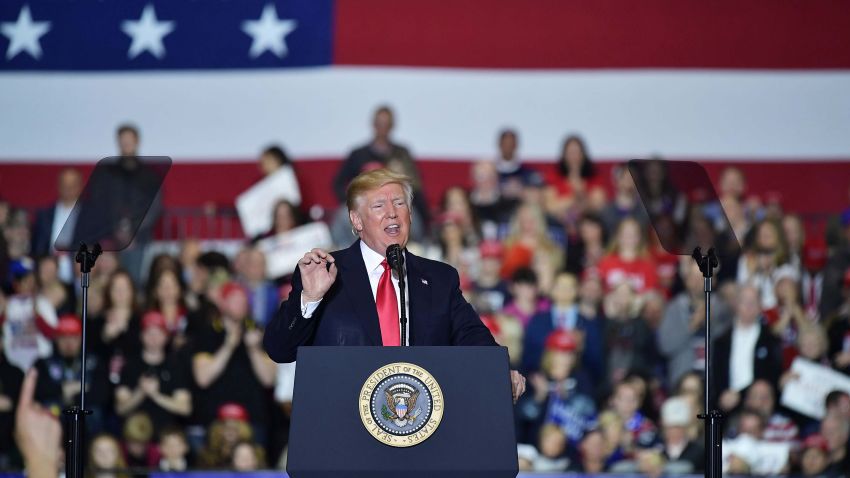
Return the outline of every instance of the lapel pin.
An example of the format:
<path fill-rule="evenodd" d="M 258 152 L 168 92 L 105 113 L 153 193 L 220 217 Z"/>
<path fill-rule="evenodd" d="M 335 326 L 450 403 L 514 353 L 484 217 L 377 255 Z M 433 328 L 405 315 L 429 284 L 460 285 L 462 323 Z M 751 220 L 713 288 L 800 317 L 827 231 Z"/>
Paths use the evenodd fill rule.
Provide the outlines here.
<path fill-rule="evenodd" d="M 428 285 L 428 281 L 426 279 L 422 278 L 423 279 L 420 279 L 422 284 L 427 285 Z"/>

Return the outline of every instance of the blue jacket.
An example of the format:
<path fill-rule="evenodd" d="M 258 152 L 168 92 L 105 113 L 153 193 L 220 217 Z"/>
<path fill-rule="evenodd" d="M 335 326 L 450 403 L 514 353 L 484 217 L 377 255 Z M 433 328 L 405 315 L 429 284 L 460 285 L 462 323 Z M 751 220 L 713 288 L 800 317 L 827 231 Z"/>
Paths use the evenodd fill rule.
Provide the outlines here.
<path fill-rule="evenodd" d="M 377 311 L 368 276 L 358 240 L 349 248 L 333 252 L 338 271 L 337 278 L 311 317 L 306 320 L 301 314 L 300 298 L 302 290 L 300 274 L 297 266 L 292 278 L 292 292 L 265 329 L 264 348 L 274 361 L 281 363 L 295 361 L 298 347 L 304 345 L 329 346 L 333 345 L 380 346 L 382 342 Z M 444 345 L 495 346 L 496 342 L 473 308 L 461 295 L 457 270 L 446 264 L 418 257 L 405 250 L 409 302 L 408 307 L 410 345 Z"/>
<path fill-rule="evenodd" d="M 539 370 L 545 342 L 548 335 L 555 331 L 554 318 L 553 320 L 554 309 L 538 313 L 533 316 L 526 327 L 524 339 L 522 363 L 522 370 L 527 373 Z M 593 320 L 589 320 L 579 314 L 574 328 L 585 333 L 585 344 L 581 359 L 582 368 L 588 371 L 591 377 L 602 377 L 605 371 L 604 365 L 605 357 L 603 329 L 603 320 L 600 316 Z"/>

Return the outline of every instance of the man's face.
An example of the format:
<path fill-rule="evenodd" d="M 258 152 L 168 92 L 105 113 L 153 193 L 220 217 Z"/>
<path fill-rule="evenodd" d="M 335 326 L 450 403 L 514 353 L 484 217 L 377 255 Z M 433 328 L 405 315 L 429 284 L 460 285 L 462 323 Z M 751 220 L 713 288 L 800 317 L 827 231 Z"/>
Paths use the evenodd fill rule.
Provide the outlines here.
<path fill-rule="evenodd" d="M 509 160 L 514 159 L 517 147 L 517 139 L 515 135 L 511 133 L 506 133 L 500 137 L 499 144 L 500 153 L 504 159 Z"/>
<path fill-rule="evenodd" d="M 827 416 L 821 423 L 820 433 L 827 441 L 829 449 L 831 452 L 839 450 L 841 447 L 846 446 L 850 427 L 847 423 L 842 423 L 840 418 L 833 416 Z"/>
<path fill-rule="evenodd" d="M 373 126 L 376 139 L 377 138 L 385 139 L 388 138 L 393 126 L 393 119 L 391 113 L 384 111 L 380 111 L 374 116 Z"/>
<path fill-rule="evenodd" d="M 122 156 L 133 156 L 137 155 L 138 145 L 138 139 L 135 134 L 129 131 L 124 131 L 119 135 L 118 140 L 119 149 Z"/>
<path fill-rule="evenodd" d="M 59 353 L 63 358 L 70 359 L 74 358 L 79 354 L 81 347 L 81 337 L 73 335 L 64 335 L 56 337 L 56 342 Z"/>
<path fill-rule="evenodd" d="M 60 177 L 58 183 L 58 195 L 60 200 L 64 202 L 70 202 L 75 201 L 78 199 L 82 189 L 82 180 L 78 172 L 71 171 L 64 171 Z"/>
<path fill-rule="evenodd" d="M 141 335 L 141 341 L 144 348 L 150 351 L 158 351 L 162 350 L 166 347 L 168 340 L 168 333 L 164 330 L 155 326 L 151 326 L 142 330 Z"/>
<path fill-rule="evenodd" d="M 748 408 L 752 408 L 764 416 L 768 417 L 773 413 L 774 403 L 773 393 L 771 387 L 766 381 L 758 380 L 752 384 L 747 392 L 745 400 L 745 404 Z"/>
<path fill-rule="evenodd" d="M 404 248 L 408 240 L 411 219 L 409 206 L 403 187 L 396 183 L 390 183 L 364 194 L 357 202 L 357 208 L 349 213 L 352 224 L 363 242 L 374 251 L 384 255 L 388 246 L 392 244 L 397 244 Z"/>
<path fill-rule="evenodd" d="M 223 300 L 222 307 L 222 312 L 228 317 L 235 320 L 240 320 L 246 318 L 249 312 L 249 306 L 248 299 L 244 292 L 236 291 L 237 292 L 232 292 Z"/>
<path fill-rule="evenodd" d="M 746 287 L 739 292 L 738 303 L 736 309 L 738 322 L 743 325 L 750 325 L 755 324 L 761 312 L 760 300 L 757 289 Z"/>

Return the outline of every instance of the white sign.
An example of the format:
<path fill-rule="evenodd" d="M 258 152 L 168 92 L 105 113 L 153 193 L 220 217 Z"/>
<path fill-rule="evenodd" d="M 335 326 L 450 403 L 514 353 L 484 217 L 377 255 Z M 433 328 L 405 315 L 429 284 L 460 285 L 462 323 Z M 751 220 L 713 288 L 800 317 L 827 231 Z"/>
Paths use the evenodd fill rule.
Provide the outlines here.
<path fill-rule="evenodd" d="M 814 418 L 821 419 L 825 416 L 825 398 L 828 393 L 834 390 L 842 390 L 850 393 L 850 378 L 832 369 L 805 359 L 797 357 L 793 362 L 790 370 L 799 376 L 788 382 L 782 392 L 781 403 L 787 408 Z"/>
<path fill-rule="evenodd" d="M 322 248 L 327 249 L 331 247 L 332 243 L 329 227 L 324 223 L 320 222 L 314 222 L 291 230 L 287 232 L 258 241 L 256 247 L 266 255 L 266 276 L 271 279 L 292 274 L 300 258 L 307 252 L 314 248 Z"/>
<path fill-rule="evenodd" d="M 727 474 L 731 459 L 733 455 L 746 462 L 752 475 L 775 475 L 785 472 L 789 457 L 791 447 L 790 443 L 779 443 L 757 440 L 748 435 L 740 435 L 734 439 L 722 441 L 722 472 Z"/>
<path fill-rule="evenodd" d="M 243 230 L 247 237 L 253 237 L 268 232 L 272 226 L 272 215 L 275 204 L 280 200 L 285 199 L 295 206 L 300 205 L 301 199 L 300 192 L 294 171 L 291 167 L 283 166 L 238 196 L 235 203 Z"/>

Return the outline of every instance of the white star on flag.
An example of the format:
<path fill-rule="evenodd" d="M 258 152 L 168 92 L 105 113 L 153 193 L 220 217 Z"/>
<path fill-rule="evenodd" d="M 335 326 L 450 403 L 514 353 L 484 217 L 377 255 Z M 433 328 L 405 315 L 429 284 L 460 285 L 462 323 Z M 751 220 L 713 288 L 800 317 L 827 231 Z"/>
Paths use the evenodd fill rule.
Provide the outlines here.
<path fill-rule="evenodd" d="M 256 58 L 268 50 L 278 57 L 282 58 L 287 55 L 288 51 L 284 38 L 298 26 L 296 20 L 282 20 L 278 17 L 275 6 L 269 2 L 264 8 L 259 20 L 247 20 L 242 23 L 242 31 L 252 37 L 252 44 L 249 53 L 252 58 Z"/>
<path fill-rule="evenodd" d="M 132 42 L 128 52 L 128 58 L 132 59 L 146 51 L 150 53 L 159 60 L 164 56 L 166 52 L 163 42 L 163 38 L 175 29 L 175 21 L 158 21 L 153 4 L 149 4 L 144 7 L 140 20 L 127 20 L 122 23 L 121 30 L 132 38 Z"/>
<path fill-rule="evenodd" d="M 6 59 L 10 60 L 20 53 L 24 51 L 37 60 L 42 56 L 42 51 L 39 39 L 51 29 L 51 22 L 33 22 L 30 10 L 28 5 L 23 5 L 15 22 L 6 22 L 0 23 L 0 32 L 9 39 L 9 43 L 6 54 Z"/>

